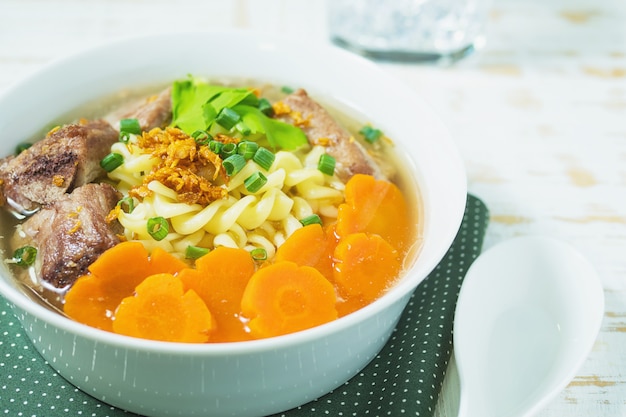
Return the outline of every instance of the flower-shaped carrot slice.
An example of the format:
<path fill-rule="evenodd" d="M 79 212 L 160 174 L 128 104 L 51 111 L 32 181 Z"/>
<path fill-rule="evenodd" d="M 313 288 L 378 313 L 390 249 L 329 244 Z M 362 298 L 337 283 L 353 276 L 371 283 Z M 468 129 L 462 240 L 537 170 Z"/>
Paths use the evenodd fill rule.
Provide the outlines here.
<path fill-rule="evenodd" d="M 178 275 L 186 289 L 192 289 L 202 298 L 213 315 L 216 322 L 216 330 L 210 339 L 214 342 L 224 342 L 250 339 L 250 335 L 246 333 L 242 322 L 239 316 L 241 300 L 244 290 L 255 270 L 255 264 L 249 252 L 244 249 L 219 247 L 196 260 L 195 269 L 185 269 Z"/>
<path fill-rule="evenodd" d="M 140 242 L 129 241 L 121 243 L 104 252 L 89 268 L 89 273 L 77 279 L 65 296 L 64 312 L 71 318 L 79 322 L 105 330 L 112 331 L 112 319 L 115 312 L 122 299 L 133 294 L 136 286 L 149 276 L 160 272 L 175 273 L 188 266 L 183 262 L 161 249 L 155 249 L 150 257 L 148 252 Z"/>
<path fill-rule="evenodd" d="M 212 315 L 201 298 L 192 290 L 184 292 L 183 285 L 180 279 L 168 273 L 162 273 L 147 277 L 136 287 L 135 295 L 123 299 L 116 312 L 113 324 L 113 329 L 116 333 L 141 338 L 162 341 L 194 343 L 208 342 L 213 326 Z"/>
<path fill-rule="evenodd" d="M 365 302 L 370 302 L 381 296 L 396 280 L 401 269 L 401 258 L 396 250 L 379 235 L 368 235 L 364 233 L 355 233 L 342 238 L 335 249 L 335 282 L 338 286 L 340 293 L 349 297 L 361 297 Z"/>
<path fill-rule="evenodd" d="M 336 231 L 339 237 L 344 237 L 353 233 L 364 232 L 368 234 L 378 234 L 396 249 L 403 252 L 408 249 L 414 237 L 416 226 L 410 222 L 411 217 L 406 200 L 397 186 L 390 182 L 383 180 L 377 180 L 370 175 L 356 174 L 347 182 L 345 191 L 346 202 L 339 206 Z"/>
<path fill-rule="evenodd" d="M 336 297 L 333 285 L 318 271 L 311 267 L 298 265 L 289 261 L 281 261 L 258 270 L 251 278 L 244 292 L 241 304 L 243 315 L 251 320 L 248 324 L 251 334 L 257 338 L 264 338 L 282 335 L 310 328 L 337 319 L 337 311 L 335 307 Z"/>
<path fill-rule="evenodd" d="M 334 234 L 334 229 L 330 228 L 325 231 L 320 224 L 312 224 L 301 228 L 292 233 L 277 250 L 274 261 L 290 261 L 294 262 L 300 266 L 310 266 L 316 269 L 332 282 L 333 278 L 332 256 L 336 244 L 336 240 Z"/>

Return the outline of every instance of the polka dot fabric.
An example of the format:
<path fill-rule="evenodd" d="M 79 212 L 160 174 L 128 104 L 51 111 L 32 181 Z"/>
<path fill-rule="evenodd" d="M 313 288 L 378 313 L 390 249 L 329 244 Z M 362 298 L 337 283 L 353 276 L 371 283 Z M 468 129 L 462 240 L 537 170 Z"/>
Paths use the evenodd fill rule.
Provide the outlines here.
<path fill-rule="evenodd" d="M 453 244 L 443 260 L 415 292 L 390 340 L 377 357 L 362 371 L 342 386 L 319 399 L 293 410 L 274 416 L 295 417 L 317 415 L 342 416 L 432 416 L 452 349 L 452 335 L 454 311 L 462 281 L 468 268 L 480 252 L 488 221 L 488 211 L 482 201 L 469 195 L 463 223 Z M 5 301 L 0 297 L 0 416 L 38 416 L 131 417 L 135 415 L 102 403 L 79 390 L 57 374 L 35 350 Z"/>

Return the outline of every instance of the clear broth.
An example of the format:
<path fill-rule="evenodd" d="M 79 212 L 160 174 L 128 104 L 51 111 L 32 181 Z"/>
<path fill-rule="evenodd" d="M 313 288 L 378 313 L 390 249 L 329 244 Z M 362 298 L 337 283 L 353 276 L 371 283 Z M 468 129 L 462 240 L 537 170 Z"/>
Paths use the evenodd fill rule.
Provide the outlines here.
<path fill-rule="evenodd" d="M 330 97 L 317 97 L 313 91 L 309 92 L 335 119 L 339 123 L 368 149 L 373 151 L 375 160 L 384 162 L 393 168 L 393 174 L 388 178 L 401 189 L 410 207 L 414 208 L 412 221 L 415 225 L 414 244 L 405 256 L 404 269 L 410 268 L 416 260 L 422 245 L 423 235 L 423 207 L 416 179 L 409 173 L 411 164 L 407 158 L 395 149 L 395 144 L 387 138 L 379 146 L 373 146 L 364 142 L 358 132 L 366 122 L 367 118 Z M 59 119 L 61 124 L 71 123 L 83 118 L 88 119 L 105 118 L 112 121 L 113 115 L 122 113 L 148 97 L 162 91 L 167 85 L 153 85 L 146 87 L 122 90 L 108 96 L 97 99 L 67 113 Z M 19 284 L 28 297 L 58 313 L 63 314 L 63 297 L 68 288 L 58 289 L 46 284 L 35 275 L 33 267 L 26 269 L 12 265 L 8 265 L 14 280 Z M 10 241 L 18 225 L 25 220 L 19 219 L 7 210 L 0 209 L 0 260 L 10 260 L 15 249 L 11 247 Z M 248 80 L 210 80 L 214 82 L 231 86 L 251 86 L 261 90 L 263 96 L 273 102 L 279 100 L 286 95 L 279 86 Z M 31 143 L 44 137 L 49 128 L 43 128 L 34 138 L 28 138 Z M 384 127 L 379 126 L 384 132 Z"/>

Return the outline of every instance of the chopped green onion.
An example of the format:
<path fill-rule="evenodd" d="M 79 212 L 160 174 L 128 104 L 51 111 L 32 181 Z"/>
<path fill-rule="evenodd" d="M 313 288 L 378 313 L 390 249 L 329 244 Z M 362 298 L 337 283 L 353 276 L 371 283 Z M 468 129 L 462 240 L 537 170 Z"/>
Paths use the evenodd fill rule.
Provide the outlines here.
<path fill-rule="evenodd" d="M 304 226 L 305 226 L 313 224 L 318 224 L 322 225 L 322 221 L 319 215 L 315 214 L 306 217 L 300 220 L 300 223 Z"/>
<path fill-rule="evenodd" d="M 257 150 L 258 150 L 259 146 L 256 142 L 248 141 L 241 141 L 237 146 L 237 153 L 242 156 L 247 160 L 252 159 Z"/>
<path fill-rule="evenodd" d="M 288 86 L 283 86 L 281 89 L 282 92 L 286 94 L 290 94 L 294 92 L 293 88 L 292 88 Z"/>
<path fill-rule="evenodd" d="M 334 173 L 336 162 L 335 158 L 330 155 L 326 154 L 322 154 L 318 161 L 318 170 L 325 174 L 330 176 L 334 175 Z"/>
<path fill-rule="evenodd" d="M 147 230 L 150 235 L 155 240 L 159 241 L 165 238 L 169 233 L 169 225 L 167 221 L 164 217 L 154 217 L 147 220 Z"/>
<path fill-rule="evenodd" d="M 120 120 L 120 130 L 121 132 L 125 132 L 133 134 L 137 134 L 136 135 L 141 133 L 141 128 L 139 122 L 137 118 L 127 118 L 129 119 L 124 119 Z"/>
<path fill-rule="evenodd" d="M 211 135 L 207 132 L 203 130 L 195 130 L 191 135 L 191 136 L 198 144 L 202 145 L 206 145 L 213 139 Z"/>
<path fill-rule="evenodd" d="M 118 153 L 111 153 L 106 156 L 100 161 L 100 165 L 106 172 L 111 172 L 123 164 L 124 160 L 123 156 Z"/>
<path fill-rule="evenodd" d="M 211 251 L 207 248 L 189 245 L 186 249 L 185 253 L 185 257 L 188 259 L 197 259 L 205 255 Z"/>
<path fill-rule="evenodd" d="M 15 150 L 16 155 L 18 155 L 32 146 L 32 144 L 30 143 L 21 143 L 16 146 L 16 152 Z"/>
<path fill-rule="evenodd" d="M 244 186 L 249 192 L 254 193 L 258 191 L 267 183 L 267 179 L 264 174 L 262 174 L 259 170 L 244 180 Z"/>
<path fill-rule="evenodd" d="M 258 109 L 267 116 L 270 117 L 274 115 L 274 111 L 273 107 L 268 99 L 262 97 L 259 101 Z"/>
<path fill-rule="evenodd" d="M 237 153 L 237 145 L 234 143 L 227 143 L 222 146 L 219 153 L 219 156 L 224 160 L 230 156 Z"/>
<path fill-rule="evenodd" d="M 227 175 L 232 176 L 238 173 L 246 164 L 246 160 L 242 155 L 238 154 L 233 154 L 224 160 L 222 164 L 226 171 Z"/>
<path fill-rule="evenodd" d="M 18 266 L 25 267 L 31 266 L 35 262 L 37 254 L 37 248 L 28 245 L 23 247 L 16 249 L 13 255 L 13 258 L 11 262 L 17 264 Z"/>
<path fill-rule="evenodd" d="M 360 134 L 364 136 L 365 140 L 370 143 L 374 143 L 375 142 L 382 136 L 382 131 L 378 129 L 371 127 L 373 126 L 365 125 L 359 132 Z"/>
<path fill-rule="evenodd" d="M 249 252 L 255 261 L 267 260 L 267 253 L 266 249 L 262 248 L 256 248 Z"/>
<path fill-rule="evenodd" d="M 121 208 L 124 212 L 129 214 L 133 212 L 134 208 L 134 199 L 129 196 L 124 198 L 117 203 L 117 205 L 121 207 Z"/>
<path fill-rule="evenodd" d="M 218 124 L 228 130 L 232 129 L 240 120 L 241 116 L 236 112 L 232 109 L 228 107 L 224 107 L 219 113 L 215 119 Z"/>
<path fill-rule="evenodd" d="M 243 121 L 240 121 L 235 125 L 235 129 L 240 132 L 243 136 L 247 136 L 251 134 L 253 132 L 252 131 L 249 126 L 244 123 Z"/>
<path fill-rule="evenodd" d="M 259 147 L 252 158 L 254 162 L 258 164 L 262 168 L 267 171 L 270 169 L 275 159 L 275 155 L 267 149 L 263 147 Z"/>
<path fill-rule="evenodd" d="M 120 120 L 120 131 L 119 140 L 125 143 L 129 142 L 130 134 L 139 135 L 141 132 L 141 127 L 137 118 L 130 118 L 128 119 L 124 119 Z"/>
<path fill-rule="evenodd" d="M 218 155 L 219 155 L 224 144 L 223 143 L 218 141 L 213 140 L 209 142 L 209 149 L 214 153 Z"/>

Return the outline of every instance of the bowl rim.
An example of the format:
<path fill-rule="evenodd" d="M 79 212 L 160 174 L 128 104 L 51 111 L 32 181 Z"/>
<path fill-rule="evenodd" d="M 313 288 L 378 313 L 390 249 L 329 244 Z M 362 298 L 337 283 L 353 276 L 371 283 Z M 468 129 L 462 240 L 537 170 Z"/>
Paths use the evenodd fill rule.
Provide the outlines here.
<path fill-rule="evenodd" d="M 364 317 L 373 316 L 405 297 L 408 303 L 408 297 L 436 266 L 452 243 L 461 224 L 465 207 L 467 187 L 465 171 L 461 157 L 447 129 L 440 120 L 415 92 L 406 92 L 413 102 L 421 105 L 420 110 L 428 113 L 442 135 L 439 139 L 451 158 L 459 168 L 455 180 L 458 190 L 453 209 L 456 218 L 451 218 L 444 237 L 445 249 L 439 258 L 420 263 L 416 261 L 404 274 L 413 274 L 418 263 L 422 272 L 419 280 L 402 280 L 383 296 L 355 312 L 325 324 L 293 333 L 265 339 L 235 342 L 206 343 L 202 344 L 156 341 L 125 336 L 91 327 L 59 314 L 51 314 L 49 309 L 32 301 L 17 287 L 0 278 L 0 293 L 12 308 L 17 308 L 64 331 L 92 340 L 114 346 L 158 353 L 182 353 L 191 355 L 218 356 L 225 353 L 236 354 L 257 353 L 264 350 L 272 350 L 297 345 L 329 336 L 362 322 Z M 183 31 L 122 37 L 85 48 L 70 54 L 56 58 L 20 79 L 0 92 L 0 105 L 31 83 L 45 76 L 50 72 L 84 59 L 90 55 L 113 48 L 124 47 L 134 43 L 156 41 L 165 36 L 212 36 L 224 34 L 252 42 L 258 47 L 297 45 L 298 39 L 283 39 L 278 36 L 247 29 L 216 29 Z M 352 66 L 358 66 L 390 83 L 411 91 L 407 86 L 376 63 L 333 45 L 321 43 L 308 45 L 311 54 L 331 57 Z"/>

